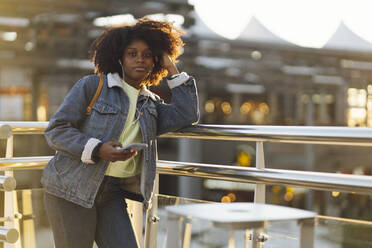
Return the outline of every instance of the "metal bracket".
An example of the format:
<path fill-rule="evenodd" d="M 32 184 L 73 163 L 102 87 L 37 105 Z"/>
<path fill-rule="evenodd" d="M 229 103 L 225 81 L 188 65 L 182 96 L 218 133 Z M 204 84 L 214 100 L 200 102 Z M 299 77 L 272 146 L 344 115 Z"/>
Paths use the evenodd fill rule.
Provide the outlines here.
<path fill-rule="evenodd" d="M 23 215 L 21 213 L 17 213 L 12 217 L 13 216 L 4 217 L 0 217 L 0 223 L 3 222 L 11 222 L 17 219 L 18 220 L 23 218 Z"/>
<path fill-rule="evenodd" d="M 160 221 L 160 218 L 157 216 L 152 216 L 150 219 L 150 220 L 152 223 L 156 223 Z"/>
<path fill-rule="evenodd" d="M 268 240 L 268 235 L 267 235 L 263 233 L 261 233 L 257 235 L 254 235 L 257 237 L 253 238 L 254 234 L 252 233 L 251 233 L 248 238 L 250 240 L 254 240 L 256 242 L 264 242 Z"/>

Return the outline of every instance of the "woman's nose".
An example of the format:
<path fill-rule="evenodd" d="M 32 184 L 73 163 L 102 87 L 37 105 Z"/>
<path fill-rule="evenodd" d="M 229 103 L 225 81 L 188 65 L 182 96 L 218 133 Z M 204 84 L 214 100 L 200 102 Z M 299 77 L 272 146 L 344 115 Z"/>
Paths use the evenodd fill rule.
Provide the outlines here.
<path fill-rule="evenodd" d="M 140 55 L 138 56 L 137 57 L 137 61 L 139 62 L 143 62 L 144 60 L 144 55 Z"/>

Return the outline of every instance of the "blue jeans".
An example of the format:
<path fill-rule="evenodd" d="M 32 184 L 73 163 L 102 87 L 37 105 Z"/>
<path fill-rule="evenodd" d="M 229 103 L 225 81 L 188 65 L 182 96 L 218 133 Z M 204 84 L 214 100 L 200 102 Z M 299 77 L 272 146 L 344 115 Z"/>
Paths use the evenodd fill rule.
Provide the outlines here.
<path fill-rule="evenodd" d="M 95 240 L 99 248 L 137 248 L 137 245 L 131 223 L 126 210 L 127 206 L 123 196 L 123 192 L 120 188 L 120 178 L 105 176 L 103 183 L 101 185 L 92 208 L 85 208 L 66 200 L 47 193 L 44 196 L 46 210 L 50 224 L 52 228 L 55 242 L 55 248 L 92 248 Z"/>

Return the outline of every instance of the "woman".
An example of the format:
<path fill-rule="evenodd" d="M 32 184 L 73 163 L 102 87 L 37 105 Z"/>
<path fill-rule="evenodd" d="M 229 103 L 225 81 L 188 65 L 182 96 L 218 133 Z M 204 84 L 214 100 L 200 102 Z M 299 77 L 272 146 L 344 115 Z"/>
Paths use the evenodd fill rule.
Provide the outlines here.
<path fill-rule="evenodd" d="M 84 77 L 76 83 L 50 121 L 45 133 L 49 145 L 57 151 L 44 170 L 42 181 L 45 188 L 45 204 L 48 217 L 53 231 L 56 248 L 91 248 L 95 239 L 100 248 L 113 247 L 137 247 L 134 235 L 126 209 L 125 197 L 145 203 L 146 208 L 151 203 L 156 169 L 156 136 L 160 134 L 178 129 L 197 122 L 199 118 L 197 92 L 194 79 L 184 72 L 180 73 L 174 63 L 183 44 L 180 37 L 181 31 L 175 29 L 171 23 L 141 18 L 135 24 L 109 29 L 93 42 L 90 51 L 96 74 Z M 148 90 L 146 86 L 155 85 L 168 74 L 167 81 L 172 93 L 172 104 L 165 104 L 159 97 Z M 118 148 L 134 142 L 147 143 L 147 148 L 138 152 L 131 149 L 119 150 Z M 100 80 L 104 82 L 100 94 L 91 109 L 87 108 L 96 93 Z"/>

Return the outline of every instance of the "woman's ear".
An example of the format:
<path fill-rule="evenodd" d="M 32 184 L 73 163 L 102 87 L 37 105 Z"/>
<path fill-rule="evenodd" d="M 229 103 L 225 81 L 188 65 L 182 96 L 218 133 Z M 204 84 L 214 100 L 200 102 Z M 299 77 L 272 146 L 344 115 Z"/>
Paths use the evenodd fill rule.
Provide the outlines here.
<path fill-rule="evenodd" d="M 160 56 L 156 55 L 154 57 L 154 67 L 156 63 L 157 64 L 160 62 L 159 57 Z"/>

